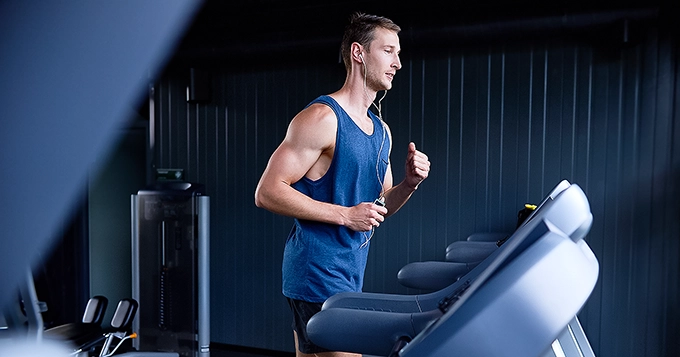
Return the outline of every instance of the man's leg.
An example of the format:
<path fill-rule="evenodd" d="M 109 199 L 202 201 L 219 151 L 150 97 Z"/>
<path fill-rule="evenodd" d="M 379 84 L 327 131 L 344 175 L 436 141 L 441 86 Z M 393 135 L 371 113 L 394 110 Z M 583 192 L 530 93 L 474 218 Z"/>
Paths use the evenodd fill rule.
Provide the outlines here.
<path fill-rule="evenodd" d="M 294 336 L 296 355 L 296 357 L 361 357 L 361 354 L 348 353 L 342 352 L 323 352 L 308 354 L 299 351 L 298 342 L 297 332 L 293 330 Z"/>
<path fill-rule="evenodd" d="M 308 337 L 306 332 L 307 324 L 313 315 L 320 311 L 322 307 L 322 303 L 312 303 L 304 301 L 287 298 L 290 307 L 293 314 L 293 320 L 292 327 L 294 334 L 294 338 L 296 353 L 296 357 L 362 357 L 358 354 L 329 351 L 314 344 Z"/>

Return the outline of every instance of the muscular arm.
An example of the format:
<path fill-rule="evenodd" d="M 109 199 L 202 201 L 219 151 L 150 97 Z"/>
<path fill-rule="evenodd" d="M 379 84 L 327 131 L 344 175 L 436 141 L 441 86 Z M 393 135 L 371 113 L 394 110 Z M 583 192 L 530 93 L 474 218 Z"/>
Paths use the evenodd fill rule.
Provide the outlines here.
<path fill-rule="evenodd" d="M 337 121 L 331 109 L 321 104 L 315 104 L 300 112 L 291 122 L 284 140 L 272 155 L 255 191 L 255 202 L 258 207 L 262 207 L 275 213 L 296 218 L 346 226 L 356 231 L 367 231 L 384 220 L 383 215 L 386 210 L 371 203 L 363 203 L 353 207 L 345 207 L 314 200 L 294 189 L 291 185 L 306 176 L 314 180 L 320 178 L 327 171 L 334 150 L 337 127 Z"/>

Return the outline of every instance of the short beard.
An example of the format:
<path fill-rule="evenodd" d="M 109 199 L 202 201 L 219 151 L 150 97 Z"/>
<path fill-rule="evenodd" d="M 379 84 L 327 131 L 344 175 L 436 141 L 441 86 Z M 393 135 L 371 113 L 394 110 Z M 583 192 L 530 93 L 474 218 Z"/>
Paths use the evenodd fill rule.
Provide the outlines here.
<path fill-rule="evenodd" d="M 366 86 L 371 89 L 377 92 L 379 91 L 391 89 L 391 82 L 383 82 L 387 80 L 385 79 L 382 81 L 379 80 L 380 76 L 375 74 L 374 72 L 368 71 L 366 77 Z"/>

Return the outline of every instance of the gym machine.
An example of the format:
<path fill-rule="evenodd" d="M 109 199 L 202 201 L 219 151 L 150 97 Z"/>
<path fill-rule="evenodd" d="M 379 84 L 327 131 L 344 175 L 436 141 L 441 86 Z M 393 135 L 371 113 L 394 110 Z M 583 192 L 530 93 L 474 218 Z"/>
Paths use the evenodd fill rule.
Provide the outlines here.
<path fill-rule="evenodd" d="M 204 185 L 179 181 L 160 181 L 155 185 L 131 195 L 132 229 L 132 295 L 140 304 L 139 312 L 133 323 L 133 330 L 139 332 L 139 338 L 133 340 L 133 346 L 140 350 L 177 352 L 183 357 L 210 357 L 209 286 L 209 197 L 204 195 Z"/>

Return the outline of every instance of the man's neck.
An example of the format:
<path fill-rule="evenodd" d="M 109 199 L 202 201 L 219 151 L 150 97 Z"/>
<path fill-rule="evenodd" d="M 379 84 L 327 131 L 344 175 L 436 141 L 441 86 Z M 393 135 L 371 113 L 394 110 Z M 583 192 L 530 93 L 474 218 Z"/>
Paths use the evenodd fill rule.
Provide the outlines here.
<path fill-rule="evenodd" d="M 363 76 L 359 74 L 348 76 L 343 86 L 336 92 L 331 95 L 340 103 L 343 108 L 351 114 L 360 115 L 367 118 L 366 114 L 376 97 L 376 92 L 369 88 L 365 87 Z"/>

